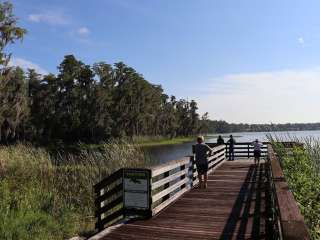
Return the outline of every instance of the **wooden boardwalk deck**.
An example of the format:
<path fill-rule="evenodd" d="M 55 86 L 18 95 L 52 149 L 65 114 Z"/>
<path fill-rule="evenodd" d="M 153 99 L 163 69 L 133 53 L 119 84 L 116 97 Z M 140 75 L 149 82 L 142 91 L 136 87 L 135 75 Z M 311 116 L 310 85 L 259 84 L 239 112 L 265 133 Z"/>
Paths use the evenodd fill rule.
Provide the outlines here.
<path fill-rule="evenodd" d="M 102 239 L 112 239 L 116 240 L 125 239 L 156 240 L 173 239 L 195 240 L 199 239 L 203 240 L 220 239 L 266 239 L 265 216 L 265 166 L 263 161 L 258 168 L 254 165 L 252 160 L 244 159 L 242 160 L 226 161 L 208 177 L 208 189 L 193 189 L 185 194 L 175 202 L 162 211 L 152 219 L 135 221 L 121 226 L 113 231 Z"/>

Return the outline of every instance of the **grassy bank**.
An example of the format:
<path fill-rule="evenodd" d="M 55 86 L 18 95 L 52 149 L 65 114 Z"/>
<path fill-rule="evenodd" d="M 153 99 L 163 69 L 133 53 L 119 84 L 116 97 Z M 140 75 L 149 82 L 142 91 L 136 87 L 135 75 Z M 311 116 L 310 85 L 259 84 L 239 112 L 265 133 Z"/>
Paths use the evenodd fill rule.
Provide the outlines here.
<path fill-rule="evenodd" d="M 305 147 L 304 149 L 298 148 L 294 148 L 293 151 L 288 152 L 281 144 L 276 144 L 274 140 L 276 140 L 271 138 L 276 152 L 280 157 L 283 169 L 286 179 L 304 217 L 307 225 L 309 228 L 313 240 L 320 239 L 320 162 L 320 141 L 316 139 L 292 139 L 290 140 L 303 142 Z"/>
<path fill-rule="evenodd" d="M 31 146 L 19 145 L 4 147 L 0 147 L 0 239 L 9 240 L 54 239 L 65 239 L 73 236 L 90 234 L 94 229 L 94 198 L 92 186 L 110 173 L 121 167 L 138 167 L 146 164 L 143 152 L 134 145 L 122 141 L 118 143 L 114 141 L 100 145 L 101 151 L 82 151 L 79 155 L 61 154 L 61 158 L 54 158 L 44 149 Z"/>
<path fill-rule="evenodd" d="M 135 143 L 142 147 L 158 146 L 165 145 L 170 145 L 179 144 L 192 141 L 195 141 L 195 136 L 180 137 L 170 138 L 159 136 L 137 136 L 132 139 Z"/>

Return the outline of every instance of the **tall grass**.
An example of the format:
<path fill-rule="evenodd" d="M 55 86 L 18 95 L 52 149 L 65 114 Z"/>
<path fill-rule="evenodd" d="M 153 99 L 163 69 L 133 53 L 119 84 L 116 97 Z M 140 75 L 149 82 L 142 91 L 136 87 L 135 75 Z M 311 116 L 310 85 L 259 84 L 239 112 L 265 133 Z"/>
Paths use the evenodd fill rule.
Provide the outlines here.
<path fill-rule="evenodd" d="M 292 137 L 288 140 L 303 143 L 305 148 L 296 147 L 291 150 L 286 149 L 282 144 L 276 143 L 284 140 L 282 139 L 269 137 L 269 140 L 273 143 L 273 147 L 280 158 L 285 177 L 294 196 L 305 219 L 307 226 L 309 227 L 312 239 L 320 239 L 320 143 L 319 139 L 311 138 L 307 138 L 299 139 L 295 137 Z"/>
<path fill-rule="evenodd" d="M 131 139 L 134 143 L 138 144 L 143 147 L 150 147 L 164 145 L 170 145 L 179 144 L 187 142 L 189 142 L 195 139 L 195 137 L 193 136 L 183 136 L 175 137 L 171 138 L 163 136 L 135 136 Z"/>
<path fill-rule="evenodd" d="M 4 146 L 0 147 L 0 239 L 16 240 L 33 239 L 64 239 L 79 234 L 89 233 L 94 227 L 94 198 L 92 186 L 100 180 L 117 169 L 123 167 L 138 167 L 146 164 L 144 154 L 139 148 L 132 144 L 122 141 L 111 141 L 101 145 L 99 151 L 88 149 L 77 155 L 62 153 L 54 158 L 44 149 L 26 145 Z"/>

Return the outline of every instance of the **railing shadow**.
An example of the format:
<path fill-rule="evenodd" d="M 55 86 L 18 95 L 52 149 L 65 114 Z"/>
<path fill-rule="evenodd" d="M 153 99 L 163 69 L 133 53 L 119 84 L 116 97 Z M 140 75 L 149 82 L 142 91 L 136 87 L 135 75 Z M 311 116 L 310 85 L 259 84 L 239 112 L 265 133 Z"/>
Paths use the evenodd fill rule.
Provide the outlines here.
<path fill-rule="evenodd" d="M 258 166 L 251 165 L 249 169 L 245 179 L 242 185 L 237 198 L 234 204 L 226 224 L 220 237 L 220 240 L 243 239 L 258 239 L 266 237 L 261 235 L 261 228 L 260 230 L 261 222 L 261 215 L 263 214 L 261 211 L 261 206 L 263 183 L 264 165 L 263 163 Z M 250 214 L 250 209 L 252 209 L 252 204 L 254 204 L 254 212 Z M 250 219 L 252 219 L 252 224 L 248 224 Z M 253 229 L 246 229 L 250 226 Z M 252 235 L 248 237 L 248 233 Z"/>

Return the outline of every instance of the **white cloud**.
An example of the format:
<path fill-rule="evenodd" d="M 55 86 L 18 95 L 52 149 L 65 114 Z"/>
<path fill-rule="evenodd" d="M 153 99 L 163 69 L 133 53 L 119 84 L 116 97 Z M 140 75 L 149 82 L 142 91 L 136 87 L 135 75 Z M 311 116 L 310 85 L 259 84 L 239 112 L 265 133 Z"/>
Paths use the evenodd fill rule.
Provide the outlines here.
<path fill-rule="evenodd" d="M 304 45 L 305 42 L 303 37 L 299 37 L 298 39 L 298 43 L 302 45 Z"/>
<path fill-rule="evenodd" d="M 46 12 L 42 13 L 36 14 L 31 14 L 28 16 L 28 20 L 31 22 L 39 23 L 42 22 L 51 25 L 65 25 L 69 23 L 69 21 L 66 16 L 65 16 L 60 13 L 56 12 Z"/>
<path fill-rule="evenodd" d="M 18 66 L 25 70 L 29 69 L 33 69 L 36 70 L 37 73 L 44 75 L 48 74 L 48 71 L 47 71 L 39 66 L 39 65 L 30 61 L 26 60 L 22 58 L 11 58 L 10 62 L 9 63 L 10 66 Z"/>
<path fill-rule="evenodd" d="M 81 36 L 85 36 L 89 35 L 90 31 L 87 27 L 81 27 L 77 30 L 77 34 Z"/>
<path fill-rule="evenodd" d="M 212 79 L 211 83 L 202 96 L 195 96 L 201 111 L 210 113 L 211 118 L 216 119 L 223 119 L 232 122 L 264 123 L 299 122 L 320 122 L 320 112 L 317 111 L 320 99 L 319 93 L 320 87 L 320 68 L 300 70 L 288 70 L 265 72 L 230 74 L 220 77 Z"/>

